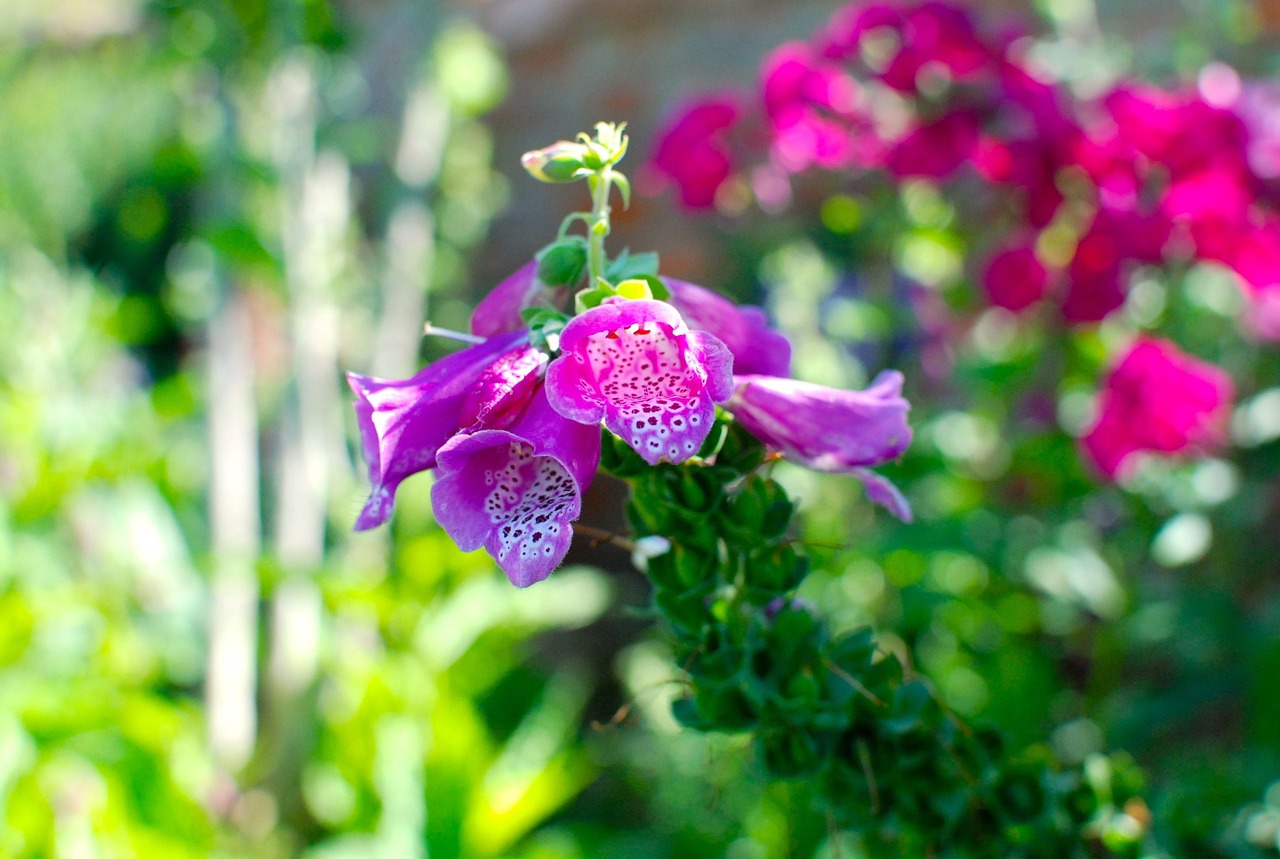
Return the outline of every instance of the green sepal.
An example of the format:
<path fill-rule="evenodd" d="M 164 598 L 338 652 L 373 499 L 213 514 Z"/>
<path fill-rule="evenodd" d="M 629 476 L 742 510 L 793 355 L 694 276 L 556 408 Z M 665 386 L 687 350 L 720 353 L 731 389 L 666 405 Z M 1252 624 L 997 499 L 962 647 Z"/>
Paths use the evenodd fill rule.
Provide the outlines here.
<path fill-rule="evenodd" d="M 735 731 L 751 727 L 756 721 L 749 704 L 737 689 L 727 688 L 713 691 L 706 688 L 698 688 L 696 697 L 679 699 L 672 705 L 672 712 L 677 721 L 693 730 Z"/>
<path fill-rule="evenodd" d="M 612 181 L 617 187 L 621 195 L 624 209 L 629 207 L 631 196 L 631 185 L 629 179 L 621 173 L 617 172 L 613 172 L 609 175 Z"/>
<path fill-rule="evenodd" d="M 580 314 L 599 306 L 606 298 L 615 297 L 617 293 L 611 283 L 603 278 L 597 278 L 596 283 L 592 286 L 578 292 L 575 296 L 575 313 Z"/>
<path fill-rule="evenodd" d="M 882 720 L 880 724 L 883 731 L 892 734 L 905 734 L 923 726 L 927 710 L 932 701 L 927 687 L 919 681 L 911 681 L 899 686 L 894 692 L 891 708 L 892 715 Z"/>
<path fill-rule="evenodd" d="M 680 584 L 687 588 L 703 585 L 714 579 L 718 564 L 718 558 L 711 554 L 676 544 L 672 552 L 677 578 Z"/>
<path fill-rule="evenodd" d="M 779 610 L 773 618 L 768 637 L 768 651 L 775 675 L 780 681 L 785 681 L 817 663 L 821 645 L 825 636 L 824 625 L 807 609 L 794 603 Z"/>
<path fill-rule="evenodd" d="M 582 279 L 588 264 L 588 252 L 585 238 L 575 235 L 566 235 L 541 249 L 535 256 L 537 263 L 537 277 L 544 284 L 551 286 L 576 286 Z"/>
<path fill-rule="evenodd" d="M 875 640 L 873 630 L 868 626 L 831 640 L 825 648 L 827 659 L 847 674 L 854 676 L 861 675 L 871 663 L 875 653 Z M 837 678 L 837 682 L 848 685 L 846 682 Z"/>
<path fill-rule="evenodd" d="M 808 572 L 808 561 L 789 545 L 766 545 L 750 550 L 746 556 L 746 576 L 745 585 L 749 599 L 755 604 L 765 604 L 777 596 L 792 590 L 798 586 Z"/>
<path fill-rule="evenodd" d="M 551 308 L 532 307 L 522 309 L 519 314 L 530 331 L 530 341 L 533 346 L 550 354 L 559 352 L 559 335 L 568 321 L 567 316 Z"/>
<path fill-rule="evenodd" d="M 752 472 L 763 463 L 767 452 L 763 444 L 735 421 L 721 417 L 717 419 L 717 423 L 725 427 L 726 432 L 718 449 L 715 454 L 717 462 L 743 473 Z"/>
<path fill-rule="evenodd" d="M 676 487 L 675 502 L 693 513 L 707 513 L 719 506 L 723 496 L 723 490 L 713 475 L 702 469 L 683 469 Z"/>
<path fill-rule="evenodd" d="M 681 593 L 667 589 L 656 589 L 653 601 L 674 631 L 700 636 L 702 632 L 713 620 L 708 611 L 707 600 L 708 594 L 702 589 Z"/>
<path fill-rule="evenodd" d="M 624 479 L 646 475 L 651 467 L 630 445 L 607 429 L 602 429 L 602 443 L 600 468 L 613 476 Z"/>

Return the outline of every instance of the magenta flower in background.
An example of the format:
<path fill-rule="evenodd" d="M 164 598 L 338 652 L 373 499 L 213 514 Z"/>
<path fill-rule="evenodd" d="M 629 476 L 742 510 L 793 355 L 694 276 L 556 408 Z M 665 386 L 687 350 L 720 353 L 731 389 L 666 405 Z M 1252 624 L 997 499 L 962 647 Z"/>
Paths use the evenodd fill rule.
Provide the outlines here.
<path fill-rule="evenodd" d="M 389 381 L 348 373 L 348 383 L 356 395 L 355 408 L 364 457 L 368 465 L 371 493 L 355 524 L 357 531 L 376 527 L 389 519 L 397 486 L 409 475 L 435 467 L 438 449 L 460 431 L 475 425 L 500 426 L 517 416 L 530 395 L 530 385 L 523 377 L 540 371 L 539 353 L 527 344 L 527 332 L 514 332 L 465 349 L 430 364 L 409 380 Z"/>
<path fill-rule="evenodd" d="M 546 378 L 547 396 L 554 409 L 569 420 L 591 425 L 603 423 L 653 465 L 664 459 L 679 464 L 696 454 L 712 427 L 715 404 L 726 400 L 732 391 L 732 353 L 718 338 L 705 332 L 690 331 L 677 310 L 665 302 L 649 299 L 611 298 L 571 320 L 560 333 L 561 356 L 549 364 Z"/>
<path fill-rule="evenodd" d="M 967 80 L 988 68 L 993 58 L 993 51 L 977 32 L 972 18 L 965 9 L 943 2 L 927 2 L 912 6 L 904 4 L 853 3 L 836 12 L 818 41 L 827 55 L 844 59 L 860 59 L 866 36 L 878 36 L 892 46 L 891 52 L 878 58 L 872 72 L 887 85 L 902 92 L 915 93 L 920 83 L 921 71 L 927 66 L 935 66 L 953 80 Z"/>
<path fill-rule="evenodd" d="M 1176 454 L 1221 443 L 1233 393 L 1232 381 L 1222 369 L 1184 354 L 1168 341 L 1141 336 L 1106 378 L 1099 400 L 1097 421 L 1082 440 L 1083 449 L 1105 476 L 1115 479 L 1132 468 L 1134 454 L 1145 452 Z"/>
<path fill-rule="evenodd" d="M 669 303 L 674 306 L 690 328 L 710 333 L 723 343 L 733 355 L 734 374 L 760 374 L 786 377 L 790 375 L 791 344 L 784 335 L 771 327 L 762 308 L 751 306 L 739 306 L 727 298 L 701 286 L 672 278 L 662 278 L 671 293 Z"/>
<path fill-rule="evenodd" d="M 1036 256 L 1034 237 L 1027 237 L 997 251 L 987 263 L 982 277 L 982 281 L 991 303 L 1013 312 L 1019 312 L 1038 302 L 1044 297 L 1049 281 L 1049 272 Z"/>
<path fill-rule="evenodd" d="M 1075 254 L 1067 266 L 1067 291 L 1062 306 L 1062 317 L 1072 323 L 1097 323 L 1124 305 L 1126 278 L 1122 267 L 1123 259 L 1115 236 L 1102 230 L 1091 230 L 1079 240 Z"/>
<path fill-rule="evenodd" d="M 892 174 L 899 177 L 925 177 L 939 179 L 948 177 L 972 159 L 979 143 L 980 133 L 979 117 L 973 111 L 955 110 L 944 114 L 936 119 L 917 125 L 892 145 L 885 159 L 885 167 Z"/>
<path fill-rule="evenodd" d="M 734 164 L 726 133 L 738 122 L 740 111 L 736 98 L 728 96 L 707 96 L 680 109 L 658 134 L 655 150 L 648 165 L 650 173 L 676 185 L 682 205 L 692 209 L 713 208 L 717 192 L 734 171 Z"/>
<path fill-rule="evenodd" d="M 893 484 L 867 469 L 894 459 L 905 451 L 913 435 L 906 418 L 910 405 L 901 394 L 903 376 L 893 371 L 880 374 L 865 391 L 847 391 L 801 381 L 758 375 L 736 376 L 733 395 L 725 406 L 745 429 L 790 460 L 819 471 L 854 475 L 865 484 L 869 497 L 904 521 L 911 521 L 911 508 Z"/>
<path fill-rule="evenodd" d="M 436 519 L 461 549 L 471 551 L 484 547 L 516 586 L 525 587 L 544 579 L 562 562 L 572 539 L 572 523 L 581 513 L 582 498 L 598 466 L 601 442 L 599 428 L 565 419 L 550 407 L 543 387 L 537 387 L 522 416 L 506 429 L 485 429 L 455 436 L 438 451 L 438 477 L 432 488 L 432 504 Z"/>
<path fill-rule="evenodd" d="M 781 45 L 768 55 L 762 63 L 761 96 L 771 137 L 770 152 L 773 163 L 785 173 L 797 173 L 812 167 L 831 169 L 878 164 L 882 160 L 885 145 L 877 133 L 865 90 L 845 69 L 805 43 L 794 42 Z"/>

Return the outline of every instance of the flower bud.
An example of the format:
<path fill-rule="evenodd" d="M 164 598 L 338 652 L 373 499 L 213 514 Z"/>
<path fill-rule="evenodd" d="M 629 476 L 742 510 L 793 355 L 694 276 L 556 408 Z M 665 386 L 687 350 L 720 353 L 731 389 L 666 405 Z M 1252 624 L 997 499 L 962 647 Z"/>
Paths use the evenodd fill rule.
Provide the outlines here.
<path fill-rule="evenodd" d="M 540 181 L 551 183 L 566 183 L 583 177 L 589 172 L 584 165 L 584 159 L 587 154 L 587 148 L 584 144 L 562 140 L 543 148 L 524 153 L 521 158 L 521 163 L 528 173 Z"/>

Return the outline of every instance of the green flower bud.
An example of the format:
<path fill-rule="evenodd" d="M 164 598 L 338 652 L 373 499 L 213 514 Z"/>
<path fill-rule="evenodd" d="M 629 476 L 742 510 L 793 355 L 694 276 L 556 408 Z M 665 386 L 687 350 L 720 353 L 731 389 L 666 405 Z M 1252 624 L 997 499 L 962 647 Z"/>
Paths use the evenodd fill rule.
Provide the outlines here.
<path fill-rule="evenodd" d="M 536 256 L 538 264 L 537 275 L 541 282 L 550 286 L 575 286 L 580 282 L 587 267 L 587 248 L 585 240 L 577 236 L 568 236 L 543 248 Z"/>
<path fill-rule="evenodd" d="M 583 165 L 589 149 L 582 143 L 566 141 L 558 141 L 550 146 L 524 153 L 521 158 L 521 164 L 531 176 L 541 181 L 551 183 L 564 183 L 574 181 L 587 175 L 591 172 Z"/>

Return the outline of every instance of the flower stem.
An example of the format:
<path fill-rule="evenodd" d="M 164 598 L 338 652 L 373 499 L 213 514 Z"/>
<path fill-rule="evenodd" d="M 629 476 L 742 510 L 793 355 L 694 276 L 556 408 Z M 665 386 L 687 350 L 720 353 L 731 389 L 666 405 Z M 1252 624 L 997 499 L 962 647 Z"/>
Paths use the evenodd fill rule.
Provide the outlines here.
<path fill-rule="evenodd" d="M 610 230 L 610 216 L 609 195 L 613 179 L 611 167 L 607 166 L 587 180 L 592 194 L 592 210 L 588 219 L 588 273 L 592 284 L 604 276 L 606 258 L 604 246 L 604 241 Z"/>

